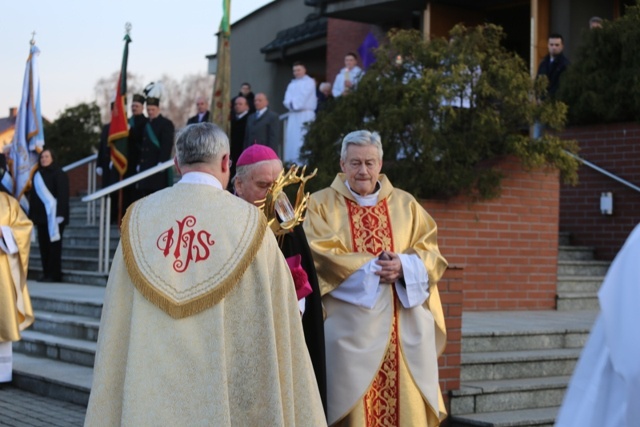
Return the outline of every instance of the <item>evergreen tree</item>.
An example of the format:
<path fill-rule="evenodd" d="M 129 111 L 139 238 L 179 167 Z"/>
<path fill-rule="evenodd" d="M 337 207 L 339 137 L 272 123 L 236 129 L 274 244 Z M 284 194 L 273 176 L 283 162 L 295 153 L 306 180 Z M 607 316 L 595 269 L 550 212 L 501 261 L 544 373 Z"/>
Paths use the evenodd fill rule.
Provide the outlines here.
<path fill-rule="evenodd" d="M 366 73 L 355 91 L 330 103 L 310 126 L 303 149 L 303 157 L 311 167 L 319 167 L 318 177 L 308 183 L 315 188 L 329 185 L 338 169 L 341 138 L 352 130 L 365 129 L 380 132 L 384 150 L 384 171 L 394 184 L 422 198 L 449 197 L 465 193 L 482 199 L 499 195 L 501 173 L 492 164 L 492 160 L 509 155 L 517 156 L 526 167 L 556 166 L 567 181 L 576 181 L 577 163 L 564 150 L 576 151 L 576 144 L 549 134 L 538 140 L 529 139 L 529 127 L 536 119 L 552 130 L 559 130 L 565 122 L 566 108 L 561 102 L 543 101 L 535 103 L 544 88 L 543 82 L 533 82 L 523 60 L 500 45 L 504 36 L 501 28 L 493 25 L 471 28 L 457 26 L 451 31 L 450 38 L 425 41 L 418 31 L 395 31 L 388 34 L 389 42 L 376 51 L 377 61 Z"/>

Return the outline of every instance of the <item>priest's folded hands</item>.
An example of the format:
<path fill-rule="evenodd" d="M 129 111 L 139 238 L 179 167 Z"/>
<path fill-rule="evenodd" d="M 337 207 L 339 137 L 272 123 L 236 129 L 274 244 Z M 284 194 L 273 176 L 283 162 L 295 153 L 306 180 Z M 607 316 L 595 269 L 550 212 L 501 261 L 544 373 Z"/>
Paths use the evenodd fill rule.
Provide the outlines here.
<path fill-rule="evenodd" d="M 380 283 L 387 284 L 392 284 L 404 277 L 403 273 L 402 264 L 399 256 L 395 253 L 388 251 L 383 251 L 380 255 L 378 261 L 375 262 L 383 268 L 381 270 L 376 272 L 376 275 L 380 276 Z"/>

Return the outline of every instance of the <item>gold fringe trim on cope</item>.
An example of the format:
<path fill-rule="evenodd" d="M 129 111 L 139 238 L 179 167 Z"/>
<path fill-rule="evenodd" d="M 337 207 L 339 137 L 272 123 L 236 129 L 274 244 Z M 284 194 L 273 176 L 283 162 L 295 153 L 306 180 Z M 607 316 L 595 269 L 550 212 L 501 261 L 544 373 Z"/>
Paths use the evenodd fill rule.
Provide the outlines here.
<path fill-rule="evenodd" d="M 230 274 L 226 276 L 220 284 L 204 294 L 182 303 L 178 303 L 154 286 L 141 272 L 136 262 L 130 240 L 129 224 L 134 211 L 139 209 L 128 209 L 123 219 L 121 228 L 123 256 L 128 273 L 137 290 L 150 302 L 176 320 L 194 315 L 217 304 L 231 291 L 240 280 L 254 259 L 261 246 L 267 226 L 266 218 L 262 215 L 258 215 L 258 224 L 257 229 L 249 248 Z"/>

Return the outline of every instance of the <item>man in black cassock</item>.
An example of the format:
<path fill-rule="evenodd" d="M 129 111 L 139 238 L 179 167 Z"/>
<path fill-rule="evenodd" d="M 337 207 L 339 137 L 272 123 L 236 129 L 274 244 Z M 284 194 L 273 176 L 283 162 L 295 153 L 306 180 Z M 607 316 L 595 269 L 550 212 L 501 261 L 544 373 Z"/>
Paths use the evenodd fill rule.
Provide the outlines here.
<path fill-rule="evenodd" d="M 168 119 L 162 116 L 159 105 L 163 90 L 160 82 L 150 84 L 145 88 L 146 100 L 146 106 L 148 117 L 148 123 L 145 125 L 138 164 L 138 172 L 144 171 L 166 161 L 171 159 L 175 130 L 173 123 Z M 153 175 L 138 182 L 138 189 L 143 197 L 172 185 L 172 173 L 168 170 Z"/>
<path fill-rule="evenodd" d="M 291 260 L 300 256 L 300 266 L 306 274 L 312 292 L 301 299 L 297 277 L 301 277 L 292 269 L 292 273 L 297 290 L 306 344 L 311 359 L 323 404 L 326 414 L 326 372 L 323 315 L 320 292 L 314 263 L 302 224 L 298 224 L 290 233 L 278 238 L 280 248 L 291 268 Z M 271 148 L 260 144 L 254 144 L 243 151 L 237 161 L 237 170 L 234 180 L 235 194 L 249 203 L 261 202 L 265 197 L 267 192 L 278 177 L 283 168 L 282 162 Z"/>

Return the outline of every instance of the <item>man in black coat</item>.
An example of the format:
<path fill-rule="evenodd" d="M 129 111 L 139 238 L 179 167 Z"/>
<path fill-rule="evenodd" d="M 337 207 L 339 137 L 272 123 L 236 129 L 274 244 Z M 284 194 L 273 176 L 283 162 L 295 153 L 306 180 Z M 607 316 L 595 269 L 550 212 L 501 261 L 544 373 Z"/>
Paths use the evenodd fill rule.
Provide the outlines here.
<path fill-rule="evenodd" d="M 144 113 L 144 106 L 146 99 L 142 94 L 134 94 L 132 100 L 131 111 L 132 115 L 129 118 L 129 124 L 128 151 L 127 155 L 128 165 L 124 178 L 130 177 L 136 174 L 140 158 L 140 152 L 143 142 L 146 125 L 148 120 Z M 123 214 L 133 202 L 142 197 L 136 187 L 135 183 L 123 189 Z"/>
<path fill-rule="evenodd" d="M 255 97 L 254 104 L 256 108 L 256 112 L 248 115 L 246 131 L 244 142 L 245 149 L 254 144 L 258 144 L 265 145 L 273 149 L 276 153 L 280 153 L 281 143 L 281 125 L 278 114 L 272 111 L 268 107 L 269 103 L 265 93 L 258 93 Z"/>
<path fill-rule="evenodd" d="M 554 97 L 559 89 L 561 76 L 566 70 L 570 64 L 570 61 L 564 56 L 563 51 L 564 48 L 562 35 L 555 33 L 551 33 L 548 39 L 548 48 L 549 54 L 543 58 L 538 68 L 537 77 L 546 76 L 549 82 L 547 88 L 547 92 L 550 97 Z"/>
<path fill-rule="evenodd" d="M 192 124 L 205 122 L 209 122 L 210 112 L 209 114 L 207 98 L 202 97 L 197 97 L 196 102 L 197 114 L 194 116 L 188 119 L 187 124 L 188 125 Z"/>
<path fill-rule="evenodd" d="M 245 97 L 239 96 L 235 98 L 235 99 L 232 117 L 231 116 L 230 137 L 230 155 L 232 160 L 237 161 L 244 148 L 244 142 L 246 131 L 247 121 L 249 114 L 249 106 Z M 231 169 L 231 176 L 235 176 L 235 164 L 232 164 Z"/>
<path fill-rule="evenodd" d="M 156 82 L 149 85 L 145 88 L 146 100 L 146 107 L 149 120 L 145 127 L 140 153 L 138 172 L 144 171 L 166 161 L 171 159 L 175 130 L 173 123 L 161 115 L 159 105 L 162 92 L 162 87 L 160 83 Z M 157 173 L 138 182 L 138 189 L 143 197 L 171 185 L 172 173 L 168 170 L 166 171 Z"/>
<path fill-rule="evenodd" d="M 240 96 L 244 97 L 247 101 L 249 106 L 249 112 L 252 113 L 256 112 L 254 105 L 254 93 L 252 92 L 251 85 L 247 82 L 242 83 L 239 94 L 231 100 L 231 108 L 233 109 L 235 102 L 236 98 Z"/>

